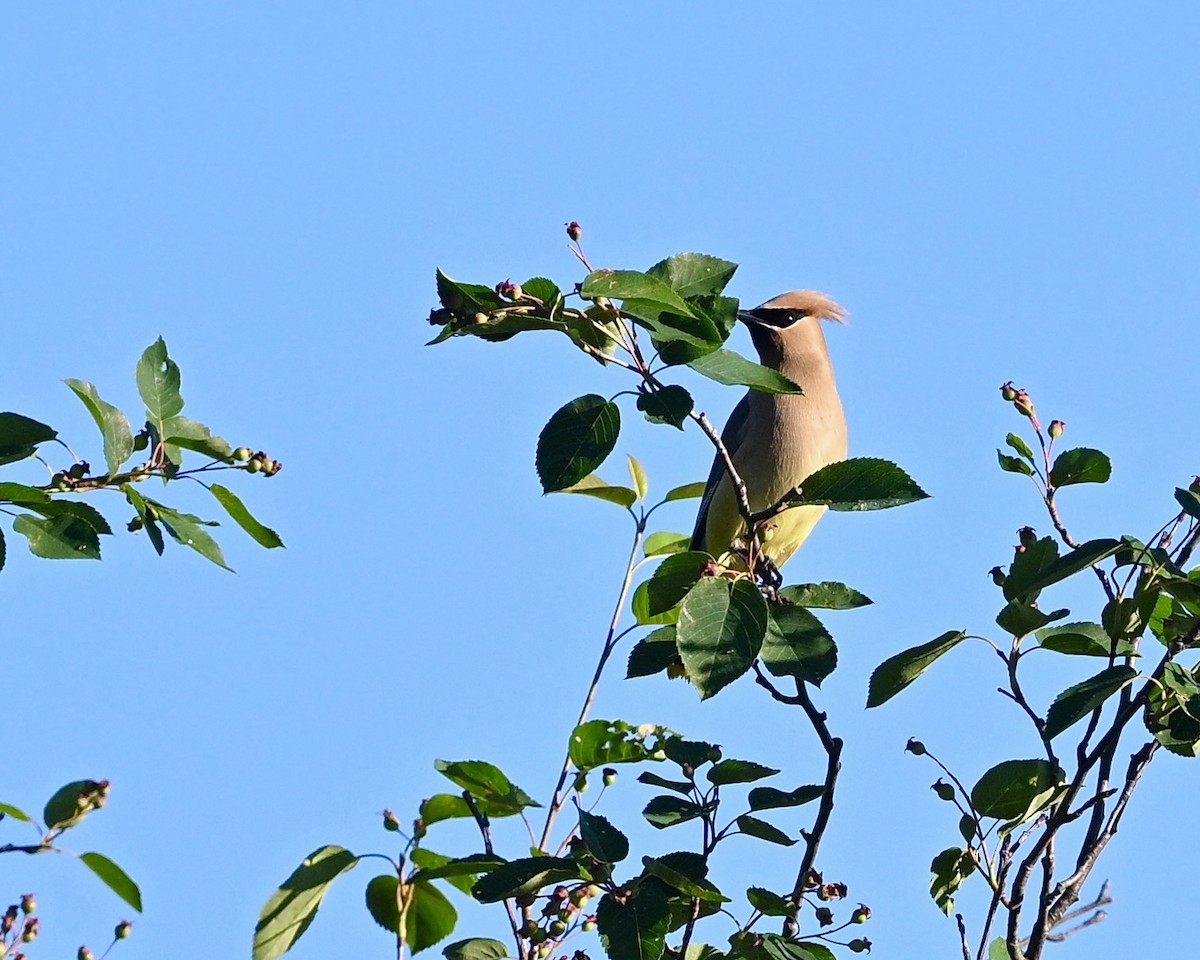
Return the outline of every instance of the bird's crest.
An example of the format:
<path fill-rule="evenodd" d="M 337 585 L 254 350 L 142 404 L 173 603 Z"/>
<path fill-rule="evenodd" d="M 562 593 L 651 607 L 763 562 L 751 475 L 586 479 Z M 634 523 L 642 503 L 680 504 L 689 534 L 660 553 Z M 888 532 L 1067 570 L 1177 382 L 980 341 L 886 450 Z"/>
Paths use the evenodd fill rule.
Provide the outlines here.
<path fill-rule="evenodd" d="M 754 310 L 794 310 L 821 319 L 844 322 L 846 318 L 846 311 L 832 299 L 819 291 L 809 290 L 795 290 L 783 294 L 760 305 Z"/>

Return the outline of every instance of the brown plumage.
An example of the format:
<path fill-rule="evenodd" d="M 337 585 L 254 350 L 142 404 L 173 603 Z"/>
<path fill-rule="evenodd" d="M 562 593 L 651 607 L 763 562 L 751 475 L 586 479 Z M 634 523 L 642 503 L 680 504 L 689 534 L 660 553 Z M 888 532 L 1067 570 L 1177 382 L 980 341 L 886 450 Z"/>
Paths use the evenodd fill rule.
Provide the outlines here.
<path fill-rule="evenodd" d="M 804 395 L 776 395 L 750 390 L 734 408 L 721 438 L 746 486 L 751 511 L 765 510 L 821 467 L 845 459 L 848 450 L 846 425 L 820 320 L 843 320 L 846 312 L 830 298 L 816 291 L 798 290 L 781 295 L 739 316 L 748 326 L 761 363 L 789 377 L 804 389 Z M 715 458 L 693 536 L 691 548 L 706 551 L 719 558 L 747 534 L 730 479 L 719 456 Z M 799 507 L 788 509 L 763 525 L 764 554 L 780 567 L 804 541 L 824 512 L 825 507 Z"/>

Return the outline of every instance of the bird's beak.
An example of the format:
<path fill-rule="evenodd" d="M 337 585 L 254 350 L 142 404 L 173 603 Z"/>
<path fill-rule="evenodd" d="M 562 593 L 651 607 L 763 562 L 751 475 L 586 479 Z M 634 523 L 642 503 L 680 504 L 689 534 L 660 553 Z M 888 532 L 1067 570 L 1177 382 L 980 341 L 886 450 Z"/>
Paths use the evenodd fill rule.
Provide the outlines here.
<path fill-rule="evenodd" d="M 756 317 L 753 313 L 746 311 L 738 311 L 737 315 L 737 319 L 749 325 L 764 326 L 763 322 Z"/>

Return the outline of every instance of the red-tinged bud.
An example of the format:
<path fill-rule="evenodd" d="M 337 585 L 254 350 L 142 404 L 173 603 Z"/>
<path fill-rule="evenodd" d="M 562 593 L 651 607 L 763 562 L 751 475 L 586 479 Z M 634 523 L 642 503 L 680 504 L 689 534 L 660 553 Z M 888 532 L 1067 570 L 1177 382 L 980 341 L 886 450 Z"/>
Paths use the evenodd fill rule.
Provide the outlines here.
<path fill-rule="evenodd" d="M 29 943 L 34 941 L 37 937 L 39 930 L 39 919 L 35 917 L 30 917 L 25 920 L 22 932 L 21 939 L 23 943 Z"/>
<path fill-rule="evenodd" d="M 1000 390 L 1003 400 L 1011 402 L 1017 399 L 1018 393 L 1017 389 L 1013 385 L 1012 381 L 1008 381 L 1001 386 Z"/>
<path fill-rule="evenodd" d="M 946 801 L 952 801 L 955 796 L 955 792 L 954 787 L 950 784 L 945 782 L 940 779 L 930 787 L 940 799 Z"/>
<path fill-rule="evenodd" d="M 418 841 L 424 838 L 427 832 L 427 826 L 423 818 L 419 817 L 414 819 L 412 829 L 414 839 Z"/>
<path fill-rule="evenodd" d="M 531 918 L 524 921 L 518 931 L 520 935 L 528 939 L 533 937 L 535 933 L 540 932 L 540 928 L 538 922 Z"/>
<path fill-rule="evenodd" d="M 821 927 L 832 925 L 834 921 L 832 910 L 828 907 L 822 906 L 815 909 L 816 919 Z"/>
<path fill-rule="evenodd" d="M 93 952 L 85 946 L 81 946 L 77 952 L 77 960 L 93 960 Z"/>
<path fill-rule="evenodd" d="M 589 955 L 585 951 L 581 950 L 576 950 L 572 956 L 571 960 L 590 960 Z"/>
<path fill-rule="evenodd" d="M 536 900 L 536 893 L 532 892 L 518 895 L 515 899 L 517 906 L 523 909 L 532 906 Z"/>
<path fill-rule="evenodd" d="M 995 566 L 988 572 L 994 584 L 998 586 L 1003 586 L 1007 579 L 1007 575 L 1001 566 Z"/>
<path fill-rule="evenodd" d="M 872 913 L 869 907 L 861 902 L 858 907 L 853 913 L 851 917 L 851 922 L 857 924 L 865 923 L 871 917 Z"/>
<path fill-rule="evenodd" d="M 587 915 L 581 925 L 582 930 L 589 932 L 593 931 L 596 927 L 596 920 L 594 915 Z"/>
<path fill-rule="evenodd" d="M 817 889 L 817 895 L 820 900 L 826 901 L 843 898 L 846 896 L 848 888 L 845 883 L 821 883 Z"/>
<path fill-rule="evenodd" d="M 570 895 L 569 889 L 563 885 L 559 885 L 552 891 L 552 899 L 559 901 L 563 901 L 568 899 Z"/>
<path fill-rule="evenodd" d="M 1200 476 L 1194 476 L 1193 480 L 1188 488 L 1191 492 L 1200 493 Z"/>
<path fill-rule="evenodd" d="M 618 774 L 617 770 L 611 767 L 607 767 L 602 770 L 603 783 L 606 787 L 611 786 L 616 782 Z"/>
<path fill-rule="evenodd" d="M 570 897 L 570 903 L 576 907 L 581 907 L 589 901 L 589 887 L 582 885 L 572 890 Z"/>
<path fill-rule="evenodd" d="M 509 279 L 496 284 L 495 290 L 498 295 L 504 298 L 514 301 L 521 299 L 523 292 L 519 284 L 514 284 Z"/>
<path fill-rule="evenodd" d="M 925 755 L 927 751 L 926 748 L 922 742 L 912 738 L 910 738 L 907 743 L 905 749 L 909 752 L 916 756 L 920 756 Z"/>
<path fill-rule="evenodd" d="M 578 222 L 573 220 L 565 224 L 567 235 L 573 241 L 578 242 L 581 236 L 582 232 L 581 226 Z"/>
<path fill-rule="evenodd" d="M 1021 528 L 1018 532 L 1019 541 L 1022 546 L 1027 547 L 1033 546 L 1037 541 L 1038 537 L 1034 529 L 1030 526 L 1026 526 Z"/>
<path fill-rule="evenodd" d="M 32 894 L 26 894 L 21 897 L 20 908 L 24 914 L 31 914 L 35 912 L 37 907 L 35 896 Z"/>
<path fill-rule="evenodd" d="M 118 940 L 126 939 L 130 936 L 132 928 L 132 923 L 127 920 L 123 920 L 116 925 L 114 932 L 114 937 Z"/>
<path fill-rule="evenodd" d="M 864 938 L 858 938 L 849 942 L 847 945 L 850 950 L 855 953 L 870 952 L 872 946 L 871 941 Z"/>
<path fill-rule="evenodd" d="M 1021 389 L 1017 394 L 1016 398 L 1013 402 L 1016 409 L 1024 416 L 1032 418 L 1035 411 L 1034 406 L 1027 392 Z"/>
<path fill-rule="evenodd" d="M 1065 423 L 1060 420 L 1052 420 L 1048 427 L 1048 434 L 1053 439 L 1059 438 L 1062 434 L 1065 428 Z"/>
<path fill-rule="evenodd" d="M 398 832 L 400 829 L 400 823 L 395 813 L 389 809 L 385 809 L 382 814 L 384 829 L 389 832 Z"/>

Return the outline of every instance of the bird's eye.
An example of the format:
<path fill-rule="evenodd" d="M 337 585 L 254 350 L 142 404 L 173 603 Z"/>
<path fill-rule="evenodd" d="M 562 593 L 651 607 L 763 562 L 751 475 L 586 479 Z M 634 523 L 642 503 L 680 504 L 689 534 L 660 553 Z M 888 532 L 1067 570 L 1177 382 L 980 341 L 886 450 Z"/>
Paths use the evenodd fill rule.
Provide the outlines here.
<path fill-rule="evenodd" d="M 788 328 L 804 317 L 804 312 L 792 309 L 782 308 L 768 308 L 755 311 L 755 315 L 764 323 L 777 328 Z"/>

